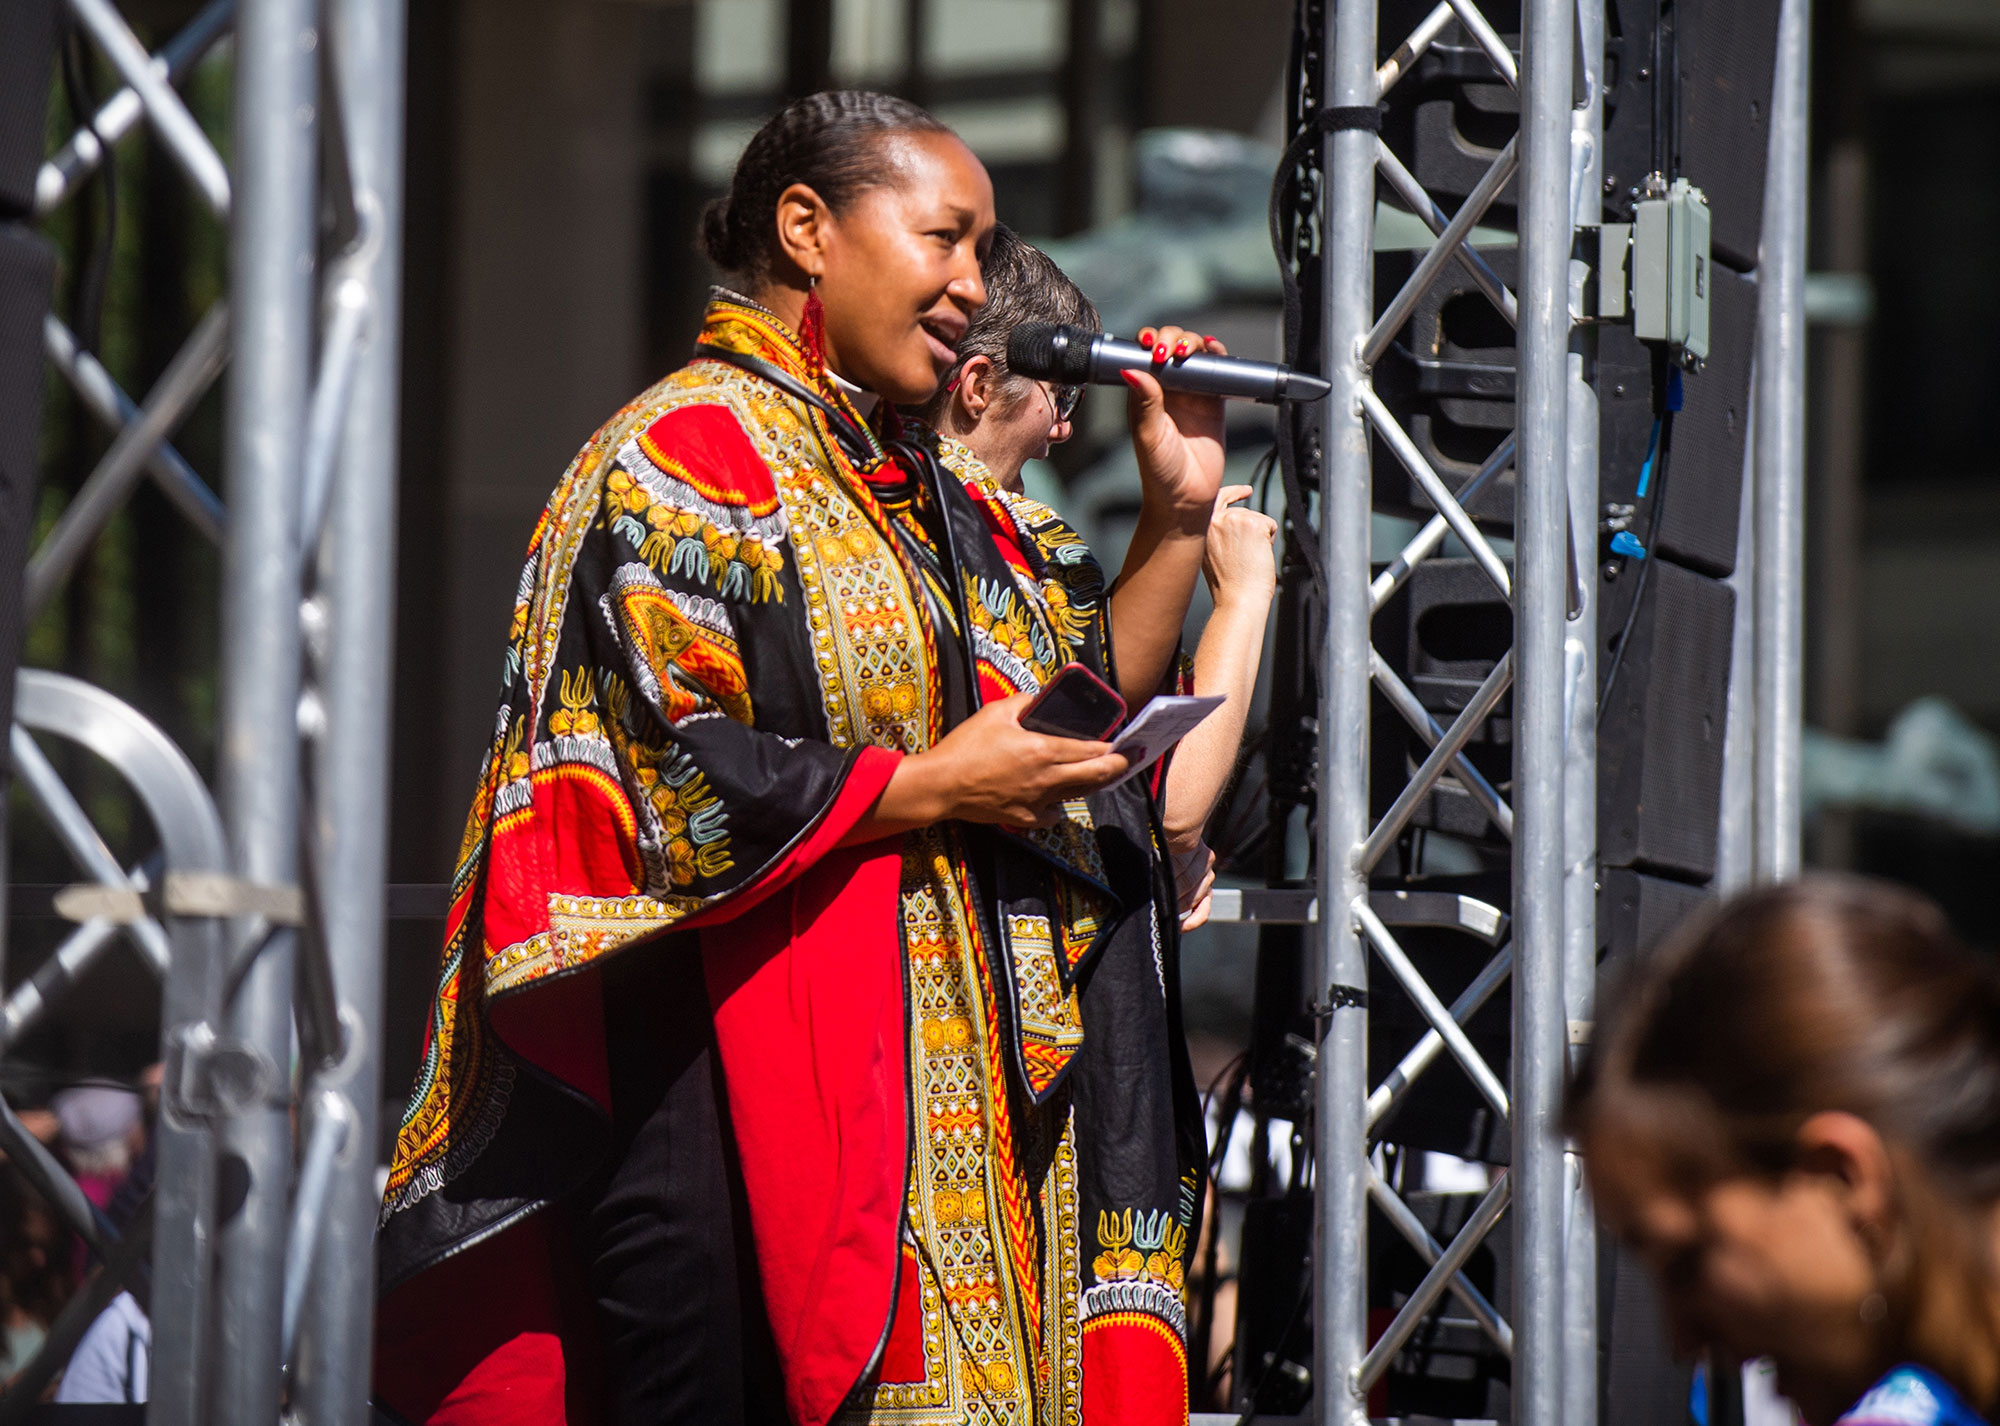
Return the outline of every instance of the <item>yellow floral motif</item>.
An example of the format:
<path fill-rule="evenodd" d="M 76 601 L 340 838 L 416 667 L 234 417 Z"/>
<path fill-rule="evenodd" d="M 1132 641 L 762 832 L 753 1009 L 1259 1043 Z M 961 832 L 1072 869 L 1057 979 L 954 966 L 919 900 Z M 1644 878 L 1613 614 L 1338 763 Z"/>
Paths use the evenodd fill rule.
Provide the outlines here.
<path fill-rule="evenodd" d="M 657 572 L 675 572 L 702 583 L 712 583 L 724 597 L 742 597 L 756 602 L 783 601 L 782 586 L 778 577 L 783 565 L 783 553 L 756 531 L 742 532 L 720 528 L 696 509 L 681 508 L 655 496 L 626 470 L 618 467 L 606 478 L 607 504 L 614 513 L 611 526 L 635 546 L 640 557 Z"/>
<path fill-rule="evenodd" d="M 1104 1249 L 1093 1262 L 1093 1270 L 1100 1281 L 1122 1281 L 1140 1277 L 1145 1271 L 1145 1258 L 1130 1247 L 1133 1235 L 1132 1210 L 1128 1208 L 1119 1213 L 1101 1211 L 1098 1233 L 1100 1246 Z"/>
<path fill-rule="evenodd" d="M 717 877 L 733 867 L 725 808 L 704 775 L 686 754 L 639 745 L 637 750 L 645 760 L 635 769 L 635 778 L 665 833 L 665 850 L 670 878 L 677 889 L 690 886 L 697 877 Z"/>
<path fill-rule="evenodd" d="M 630 687 L 623 678 L 613 672 L 605 671 L 600 678 L 604 697 L 605 707 L 612 720 L 621 727 L 630 727 Z"/>
<path fill-rule="evenodd" d="M 588 669 L 581 667 L 560 674 L 560 696 L 562 707 L 549 718 L 550 733 L 557 735 L 587 736 L 601 732 L 600 720 L 591 710 L 596 700 Z"/>
<path fill-rule="evenodd" d="M 1139 1212 L 1129 1208 L 1117 1212 L 1101 1211 L 1098 1232 L 1099 1246 L 1103 1249 L 1091 1266 L 1100 1282 L 1137 1281 L 1162 1283 L 1178 1294 L 1184 1293 L 1187 1228 L 1165 1211 Z"/>
<path fill-rule="evenodd" d="M 514 781 L 528 776 L 531 769 L 531 757 L 521 749 L 528 725 L 525 716 L 518 716 L 512 720 L 504 747 L 503 756 L 507 780 Z"/>

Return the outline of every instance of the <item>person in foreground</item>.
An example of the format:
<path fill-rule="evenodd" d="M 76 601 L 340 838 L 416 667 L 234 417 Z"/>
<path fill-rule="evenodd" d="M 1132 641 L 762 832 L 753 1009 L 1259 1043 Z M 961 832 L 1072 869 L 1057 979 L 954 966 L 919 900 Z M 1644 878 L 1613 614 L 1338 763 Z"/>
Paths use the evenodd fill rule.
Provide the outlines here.
<path fill-rule="evenodd" d="M 1202 840 L 1203 829 L 1233 772 L 1257 678 L 1269 608 L 1276 591 L 1275 520 L 1238 504 L 1252 493 L 1249 486 L 1230 486 L 1220 493 L 1200 551 L 1182 547 L 1179 557 L 1197 554 L 1215 607 L 1178 691 L 1225 695 L 1227 700 L 1171 752 L 1160 789 L 1162 821 L 1176 882 L 1183 931 L 1207 921 L 1215 858 Z M 915 413 L 936 433 L 940 456 L 956 471 L 978 466 L 1006 491 L 1021 493 L 1023 466 L 1069 438 L 1081 390 L 1021 375 L 1009 369 L 1005 350 L 1012 331 L 1026 322 L 1102 330 L 1095 306 L 1046 254 L 999 224 L 981 267 L 989 300 L 974 316 L 939 391 Z M 1150 651 L 1177 646 L 1188 609 L 1193 572 L 1160 557 L 1159 537 L 1142 522 L 1107 604 L 1115 646 Z M 1145 328 L 1138 337 L 1163 359 L 1180 351 L 1227 352 L 1219 341 Z M 1142 444 L 1156 419 L 1146 393 L 1136 390 L 1129 411 L 1142 477 L 1150 469 Z M 1134 712 L 1154 690 L 1123 690 Z"/>
<path fill-rule="evenodd" d="M 1651 1267 L 1679 1347 L 1714 1350 L 1728 1363 L 1771 1357 L 1779 1387 L 1812 1426 L 1893 1422 L 1908 1426 L 1974 1426 L 2000 1408 L 2000 974 L 1955 939 L 1935 905 L 1902 889 L 1858 878 L 1819 876 L 1738 896 L 1638 963 L 1600 1017 L 1565 1113 L 1584 1150 L 1598 1215 Z"/>
<path fill-rule="evenodd" d="M 494 739 L 464 837 L 426 1054 L 388 1179 L 380 1241 L 377 1399 L 407 1421 L 500 1423 L 1177 1422 L 1185 1420 L 1184 1252 L 1198 1233 L 1202 1123 L 1178 1021 L 1173 900 L 1145 786 L 1105 744 L 1036 735 L 1017 722 L 1034 691 L 1071 660 L 1125 686 L 1157 686 L 1173 649 L 1113 648 L 1101 571 L 1065 524 L 983 478 L 961 479 L 905 437 L 892 404 L 928 399 L 984 296 L 979 263 L 994 223 L 988 175 L 956 135 L 907 102 L 850 91 L 797 100 L 758 131 L 703 227 L 703 246 L 749 295 L 718 289 L 691 362 L 625 407 L 582 450 L 547 505 L 519 588 Z M 1166 401 L 1142 378 L 1159 558 L 1193 574 L 1222 472 L 1219 402 Z"/>

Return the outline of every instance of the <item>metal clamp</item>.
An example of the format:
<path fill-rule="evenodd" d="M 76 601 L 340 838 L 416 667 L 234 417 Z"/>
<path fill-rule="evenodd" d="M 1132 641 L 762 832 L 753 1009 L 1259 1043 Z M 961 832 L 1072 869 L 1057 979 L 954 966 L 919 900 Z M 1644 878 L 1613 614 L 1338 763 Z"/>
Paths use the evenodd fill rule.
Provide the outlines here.
<path fill-rule="evenodd" d="M 278 1065 L 258 1047 L 241 1040 L 220 1038 L 206 1021 L 178 1028 L 169 1038 L 163 1063 L 162 1112 L 179 1127 L 206 1127 L 257 1108 L 281 1108 L 290 1106 L 290 1084 Z"/>
<path fill-rule="evenodd" d="M 158 914 L 193 917 L 257 916 L 274 925 L 297 926 L 304 924 L 304 896 L 298 887 L 252 883 L 223 873 L 168 872 L 156 899 L 133 888 L 97 883 L 78 883 L 63 888 L 52 898 L 55 911 L 64 918 L 77 923 L 99 920 L 130 925 Z"/>

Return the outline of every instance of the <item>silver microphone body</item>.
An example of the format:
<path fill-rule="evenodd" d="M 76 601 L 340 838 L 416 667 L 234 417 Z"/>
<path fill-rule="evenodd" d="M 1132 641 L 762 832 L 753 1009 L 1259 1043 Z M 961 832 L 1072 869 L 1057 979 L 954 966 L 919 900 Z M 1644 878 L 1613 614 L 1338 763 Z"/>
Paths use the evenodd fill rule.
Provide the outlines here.
<path fill-rule="evenodd" d="M 1155 363 L 1150 347 L 1065 324 L 1027 323 L 1010 333 L 1007 356 L 1010 369 L 1018 374 L 1068 385 L 1098 384 L 1121 385 L 1123 370 L 1148 372 L 1166 389 L 1269 403 L 1319 400 L 1332 389 L 1327 381 L 1279 364 L 1202 353 Z"/>

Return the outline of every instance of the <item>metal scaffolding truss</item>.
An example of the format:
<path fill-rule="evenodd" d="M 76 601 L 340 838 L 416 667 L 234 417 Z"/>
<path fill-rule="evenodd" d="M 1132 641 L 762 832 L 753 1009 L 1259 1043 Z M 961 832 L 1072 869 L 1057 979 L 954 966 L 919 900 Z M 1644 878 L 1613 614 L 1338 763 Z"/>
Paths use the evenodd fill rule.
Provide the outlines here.
<path fill-rule="evenodd" d="M 1320 96 L 1323 369 L 1334 385 L 1321 414 L 1319 541 L 1327 609 L 1320 677 L 1318 906 L 1345 910 L 1318 918 L 1323 1024 L 1316 1092 L 1315 1417 L 1327 1426 L 1365 1422 L 1367 1393 L 1448 1292 L 1511 1360 L 1514 1422 L 1587 1426 L 1597 1418 L 1596 1239 L 1577 1161 L 1554 1132 L 1569 1049 L 1588 1037 L 1596 964 L 1596 615 L 1594 600 L 1598 474 L 1595 338 L 1577 305 L 1585 288 L 1577 231 L 1601 225 L 1605 20 L 1602 0 L 1523 0 L 1519 57 L 1472 0 L 1440 2 L 1408 37 L 1378 35 L 1376 0 L 1327 0 Z M 1796 869 L 1801 445 L 1805 34 L 1809 0 L 1782 0 L 1760 283 L 1753 531 L 1745 564 L 1755 572 L 1754 697 L 1738 701 L 1732 741 L 1755 748 L 1750 790 L 1722 839 L 1755 846 L 1756 874 L 1769 879 Z M 1428 985 L 1369 896 L 1368 878 L 1424 801 L 1450 775 L 1513 844 L 1511 938 L 1451 1006 Z M 1456 263 L 1515 328 L 1518 426 L 1468 484 L 1454 494 L 1372 386 L 1372 369 L 1440 276 Z M 1451 534 L 1514 610 L 1514 643 L 1448 728 L 1439 725 L 1371 644 L 1370 619 Z M 1520 100 L 1521 127 L 1456 210 L 1447 215 L 1379 134 L 1378 104 L 1455 20 Z M 1511 1160 L 1449 1243 L 1437 1243 L 1371 1160 L 1377 1126 L 1416 1076 L 1449 1059 L 1511 1131 Z M 1380 440 L 1437 512 L 1383 570 L 1371 567 L 1372 445 Z M 1427 1276 L 1370 1344 L 1366 1269 L 1370 1204 L 1430 1264 Z M 1431 748 L 1371 825 L 1368 732 L 1372 688 Z M 1400 290 L 1377 308 L 1372 244 L 1378 196 L 1388 196 L 1426 222 L 1436 237 Z M 1381 1084 L 1370 1084 L 1366 1051 L 1369 995 L 1406 995 L 1430 1029 Z M 1519 196 L 1519 292 L 1508 290 L 1467 240 L 1510 180 Z M 1516 763 L 1511 805 L 1462 754 L 1512 688 Z M 1462 1026 L 1504 982 L 1512 987 L 1513 1057 L 1509 1081 L 1481 1058 Z M 1516 1294 L 1505 1315 L 1464 1276 L 1465 1262 L 1505 1220 L 1513 1233 Z M 1466 512 L 1474 494 L 1512 464 L 1518 479 L 1511 562 Z"/>
<path fill-rule="evenodd" d="M 0 1055 L 65 1000 L 84 970 L 122 938 L 163 980 L 158 1190 L 122 1240 L 11 1113 L 0 1114 L 0 1143 L 103 1263 L 0 1404 L 0 1426 L 25 1419 L 88 1325 L 150 1253 L 155 1285 L 149 1420 L 164 1426 L 269 1423 L 283 1409 L 304 1423 L 368 1420 L 381 1001 L 399 292 L 404 11 L 396 0 L 214 0 L 156 54 L 148 54 L 109 0 L 63 1 L 124 85 L 39 171 L 34 211 L 51 214 L 143 128 L 230 232 L 230 295 L 204 315 L 144 401 L 135 402 L 57 317 L 45 322 L 45 353 L 84 406 L 115 433 L 106 453 L 29 559 L 25 594 L 30 617 L 54 597 L 142 479 L 151 477 L 195 527 L 224 546 L 224 592 L 218 797 L 159 729 L 108 693 L 62 675 L 23 670 L 10 746 L 17 775 L 81 873 L 56 904 L 77 925 L 45 964 L 0 1005 Z M 140 800 L 160 838 L 160 850 L 133 869 L 120 866 L 42 748 L 47 738 L 73 741 L 107 761 Z M 175 88 L 206 53 L 235 46 L 232 173 Z M 228 506 L 171 445 L 175 431 L 231 362 L 224 426 Z"/>

